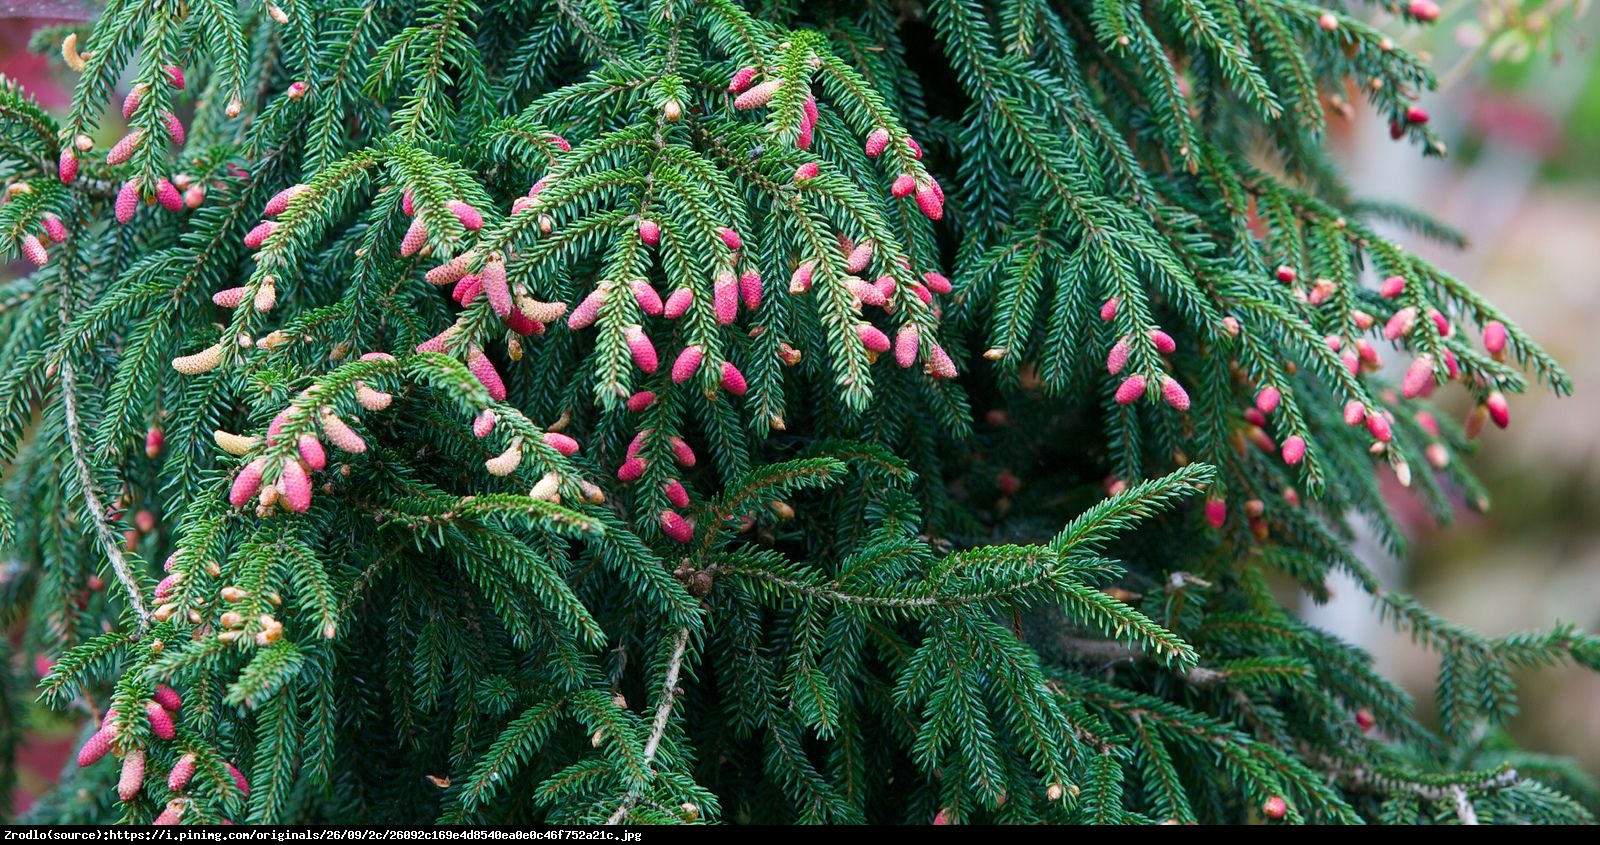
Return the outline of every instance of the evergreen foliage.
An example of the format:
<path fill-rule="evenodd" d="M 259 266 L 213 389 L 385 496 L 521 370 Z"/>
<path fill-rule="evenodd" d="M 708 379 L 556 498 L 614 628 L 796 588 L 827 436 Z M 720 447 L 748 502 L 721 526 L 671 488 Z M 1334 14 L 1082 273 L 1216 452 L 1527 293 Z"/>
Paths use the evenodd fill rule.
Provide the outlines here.
<path fill-rule="evenodd" d="M 1401 549 L 1378 485 L 1386 465 L 1440 516 L 1485 494 L 1457 457 L 1529 382 L 1569 390 L 1560 367 L 1479 294 L 1373 228 L 1388 219 L 1449 238 L 1438 222 L 1352 196 L 1322 145 L 1326 108 L 1353 89 L 1424 154 L 1444 154 L 1414 102 L 1432 73 L 1362 20 L 1376 5 L 1274 0 L 947 0 L 801 3 L 794 0 L 111 0 L 96 24 L 47 28 L 36 40 L 81 71 L 70 113 L 59 123 L 10 82 L 0 89 L 0 243 L 42 265 L 0 288 L 0 437 L 5 619 L 26 629 L 20 652 L 54 661 L 37 688 L 48 706 L 85 716 L 85 756 L 28 818 L 96 822 L 1151 822 L 1539 822 L 1589 820 L 1597 793 L 1572 765 L 1514 750 L 1496 729 L 1516 710 L 1514 671 L 1569 660 L 1600 670 L 1600 638 L 1571 628 L 1487 638 L 1382 587 L 1349 549 L 1354 518 Z M 1438 733 L 1360 651 L 1298 621 L 1275 586 L 1323 596 L 1330 572 L 1351 573 L 1393 623 L 1440 654 Z M 1436 380 L 1483 403 L 1463 428 L 1427 413 Z M 1419 361 L 1397 387 L 1377 372 L 1374 345 L 1390 342 Z M 119 98 L 131 133 L 114 145 L 91 139 Z M 0 719 L 14 719 L 35 679 L 8 679 Z M 1393 26 L 1425 23 L 1432 3 L 1410 2 Z"/>

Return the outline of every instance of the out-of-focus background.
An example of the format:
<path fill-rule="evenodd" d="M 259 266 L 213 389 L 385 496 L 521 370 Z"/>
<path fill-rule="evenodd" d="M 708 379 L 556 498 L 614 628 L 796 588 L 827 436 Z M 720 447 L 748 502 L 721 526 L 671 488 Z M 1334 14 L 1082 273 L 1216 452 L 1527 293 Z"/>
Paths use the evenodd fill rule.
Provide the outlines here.
<path fill-rule="evenodd" d="M 1575 396 L 1558 399 L 1540 391 L 1513 399 L 1510 430 L 1489 429 L 1471 461 L 1493 496 L 1492 508 L 1482 516 L 1462 506 L 1452 526 L 1434 526 L 1397 484 L 1390 485 L 1396 507 L 1406 518 L 1413 549 L 1405 561 L 1390 560 L 1372 543 L 1362 553 L 1392 583 L 1452 620 L 1493 634 L 1544 626 L 1557 619 L 1600 630 L 1600 12 L 1584 14 L 1588 0 L 1442 0 L 1440 22 L 1425 29 L 1379 14 L 1373 20 L 1406 49 L 1433 57 L 1442 88 L 1422 101 L 1453 154 L 1446 160 L 1422 159 L 1414 147 L 1390 140 L 1386 123 L 1357 103 L 1348 119 L 1332 117 L 1332 142 L 1362 196 L 1406 201 L 1465 231 L 1472 245 L 1462 253 L 1408 237 L 1407 246 L 1437 262 L 1496 302 L 1565 364 L 1576 385 Z M 1530 748 L 1580 756 L 1589 772 L 1600 773 L 1600 674 L 1559 667 L 1522 676 L 1522 711 L 1511 731 Z M 1437 660 L 1376 619 L 1369 601 L 1350 586 L 1337 587 L 1331 604 L 1304 610 L 1315 622 L 1371 649 L 1384 672 L 1404 684 L 1428 716 Z M 79 16 L 87 0 L 0 0 L 0 73 L 24 84 L 47 109 L 64 111 L 73 80 L 24 48 L 30 34 L 44 20 L 16 15 Z M 42 723 L 31 727 L 13 810 L 22 811 L 71 753 L 68 726 Z M 1466 411 L 1464 396 L 1444 389 L 1435 399 L 1454 414 Z"/>

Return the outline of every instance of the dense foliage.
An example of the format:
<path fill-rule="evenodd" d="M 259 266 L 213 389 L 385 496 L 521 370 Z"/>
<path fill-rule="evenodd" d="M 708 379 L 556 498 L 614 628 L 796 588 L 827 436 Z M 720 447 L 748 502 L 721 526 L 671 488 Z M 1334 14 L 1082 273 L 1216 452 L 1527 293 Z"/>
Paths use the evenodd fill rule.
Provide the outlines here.
<path fill-rule="evenodd" d="M 1515 711 L 1514 669 L 1570 659 L 1600 669 L 1600 639 L 1568 627 L 1489 639 L 1385 590 L 1349 549 L 1356 521 L 1399 549 L 1379 482 L 1391 470 L 1441 517 L 1485 494 L 1456 457 L 1531 379 L 1565 392 L 1562 370 L 1487 301 L 1373 228 L 1396 220 L 1434 238 L 1455 236 L 1417 212 L 1352 197 L 1321 144 L 1328 115 L 1369 108 L 1425 154 L 1443 153 L 1416 101 L 1432 74 L 1364 20 L 1381 5 L 1267 0 L 948 0 L 856 2 L 693 0 L 112 0 L 94 25 L 47 27 L 35 41 L 81 72 L 70 114 L 58 122 L 9 83 L 0 93 L 0 241 L 40 266 L 0 287 L 0 519 L 7 556 L 0 606 L 47 674 L 9 679 L 0 711 L 13 718 L 29 696 L 84 718 L 84 752 L 29 818 L 53 821 L 685 822 L 1572 821 L 1595 795 L 1574 766 L 1511 749 L 1495 728 Z M 1290 586 L 1320 598 L 1331 572 L 1351 573 L 1393 622 L 1440 653 L 1440 732 L 1429 731 L 1362 652 L 1302 623 L 1282 601 Z M 1462 427 L 1427 411 L 1436 384 L 1480 403 Z M 1414 0 L 1387 18 L 1393 28 L 1426 24 L 1438 7 Z M 1377 372 L 1381 346 L 1412 362 L 1398 386 Z M 118 100 L 128 128 L 96 136 Z"/>

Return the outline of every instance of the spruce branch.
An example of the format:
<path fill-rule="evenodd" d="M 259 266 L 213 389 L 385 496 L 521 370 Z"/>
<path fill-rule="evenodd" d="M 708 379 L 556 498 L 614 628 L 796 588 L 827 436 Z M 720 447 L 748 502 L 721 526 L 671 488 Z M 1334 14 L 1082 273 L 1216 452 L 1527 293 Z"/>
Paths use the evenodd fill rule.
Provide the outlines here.
<path fill-rule="evenodd" d="M 678 686 L 679 674 L 686 655 L 691 632 L 687 626 L 677 630 L 672 639 L 672 649 L 668 657 L 658 703 L 644 747 L 642 762 L 652 778 L 656 775 L 652 764 L 671 719 L 672 710 L 679 693 Z M 607 819 L 606 825 L 621 824 L 631 809 L 643 798 L 645 788 L 641 787 L 630 791 L 617 808 Z"/>

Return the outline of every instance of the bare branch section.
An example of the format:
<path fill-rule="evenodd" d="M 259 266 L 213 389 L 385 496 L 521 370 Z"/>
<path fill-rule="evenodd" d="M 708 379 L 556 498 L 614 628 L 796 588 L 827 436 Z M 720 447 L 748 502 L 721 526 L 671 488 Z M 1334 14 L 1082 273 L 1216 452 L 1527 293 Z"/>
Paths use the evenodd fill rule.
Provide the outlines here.
<path fill-rule="evenodd" d="M 1152 660 L 1142 649 L 1111 640 L 1099 640 L 1062 636 L 1057 639 L 1055 645 L 1063 652 L 1086 662 L 1125 663 L 1136 663 Z M 1228 675 L 1224 672 L 1199 666 L 1195 666 L 1185 669 L 1171 669 L 1173 674 L 1193 686 L 1203 688 L 1210 688 L 1226 682 Z"/>
<path fill-rule="evenodd" d="M 672 652 L 667 667 L 660 700 L 653 720 L 651 732 L 644 747 L 643 760 L 645 767 L 653 774 L 652 764 L 670 720 L 672 709 L 677 697 L 678 682 L 689 639 L 689 630 L 685 626 L 674 635 Z M 642 794 L 638 789 L 631 791 L 605 823 L 609 825 L 621 824 L 627 814 L 642 798 Z"/>

